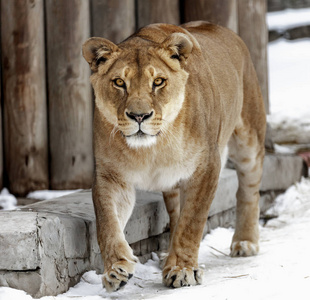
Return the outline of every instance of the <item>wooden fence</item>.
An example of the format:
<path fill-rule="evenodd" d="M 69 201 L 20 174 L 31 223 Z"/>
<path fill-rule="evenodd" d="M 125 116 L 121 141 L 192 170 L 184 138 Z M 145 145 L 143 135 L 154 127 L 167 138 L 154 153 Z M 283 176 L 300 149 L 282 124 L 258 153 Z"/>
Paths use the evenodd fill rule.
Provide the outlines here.
<path fill-rule="evenodd" d="M 64 189 L 87 188 L 91 186 L 93 168 L 92 147 L 92 93 L 89 82 L 90 71 L 81 54 L 81 45 L 89 36 L 102 36 L 117 43 L 126 38 L 138 28 L 151 23 L 162 22 L 175 24 L 195 20 L 208 20 L 230 28 L 241 35 L 248 46 L 257 70 L 267 108 L 268 108 L 267 87 L 267 61 L 266 56 L 267 32 L 265 20 L 266 4 L 265 0 L 1 0 L 1 108 L 0 115 L 2 127 L 0 132 L 0 170 L 0 187 L 7 186 L 11 192 L 17 195 L 24 195 L 32 190 L 45 189 Z"/>

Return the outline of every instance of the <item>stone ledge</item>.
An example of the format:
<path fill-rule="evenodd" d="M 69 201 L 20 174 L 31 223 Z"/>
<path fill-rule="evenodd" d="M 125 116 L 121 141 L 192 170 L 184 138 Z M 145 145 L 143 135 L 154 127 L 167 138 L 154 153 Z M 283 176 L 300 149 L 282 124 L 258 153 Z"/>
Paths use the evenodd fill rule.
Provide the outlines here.
<path fill-rule="evenodd" d="M 260 189 L 262 192 L 273 190 L 284 190 L 286 189 L 296 182 L 298 182 L 302 176 L 308 176 L 305 172 L 304 164 L 302 158 L 296 155 L 271 154 L 267 154 L 264 161 L 263 168 L 263 174 Z"/>
<path fill-rule="evenodd" d="M 47 295 L 55 295 L 65 291 L 77 282 L 82 274 L 86 271 L 92 269 L 102 272 L 103 268 L 100 252 L 96 238 L 95 218 L 90 191 L 85 191 L 60 198 L 41 202 L 30 205 L 18 211 L 0 212 L 0 286 L 9 286 L 23 290 L 36 297 Z M 138 191 L 136 205 L 132 215 L 125 229 L 126 238 L 133 248 L 135 253 L 140 256 L 143 261 L 149 257 L 149 252 L 167 249 L 168 237 L 168 216 L 160 193 L 150 193 Z M 293 156 L 267 155 L 264 164 L 264 171 L 261 189 L 264 193 L 265 200 L 262 201 L 262 208 L 266 210 L 275 195 L 271 190 L 283 190 L 301 178 L 303 166 L 301 158 Z M 237 179 L 235 170 L 224 169 L 220 179 L 219 186 L 211 208 L 205 232 L 218 226 L 230 226 L 234 224 L 235 208 L 235 196 L 237 188 Z"/>
<path fill-rule="evenodd" d="M 52 295 L 63 292 L 70 286 L 78 281 L 81 275 L 90 263 L 93 255 L 89 255 L 89 243 L 87 239 L 87 224 L 84 220 L 75 217 L 51 213 L 26 211 L 1 212 L 1 222 L 7 220 L 7 226 L 6 230 L 0 232 L 1 245 L 7 246 L 6 251 L 0 253 L 0 286 L 8 286 L 24 290 L 35 297 L 40 297 L 44 295 Z M 16 237 L 12 233 L 22 231 L 24 233 L 16 243 Z M 22 254 L 16 255 L 19 250 Z"/>

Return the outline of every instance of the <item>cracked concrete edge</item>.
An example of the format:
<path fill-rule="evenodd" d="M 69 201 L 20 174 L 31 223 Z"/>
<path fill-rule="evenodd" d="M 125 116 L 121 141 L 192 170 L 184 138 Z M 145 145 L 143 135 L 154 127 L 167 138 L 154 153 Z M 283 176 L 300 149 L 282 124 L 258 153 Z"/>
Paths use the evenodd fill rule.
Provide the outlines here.
<path fill-rule="evenodd" d="M 1 265 L 0 277 L 0 286 L 8 286 L 24 290 L 31 295 L 35 297 L 41 297 L 47 295 L 55 295 L 67 291 L 69 287 L 77 283 L 83 273 L 88 270 L 92 269 L 91 260 L 88 228 L 87 224 L 84 220 L 67 216 L 44 213 L 35 213 L 19 212 L 22 216 L 22 220 L 27 220 L 27 216 L 31 216 L 31 224 L 27 227 L 35 227 L 35 233 L 30 236 L 32 243 L 28 243 L 22 249 L 25 255 L 33 252 L 38 255 L 38 259 L 27 257 L 32 263 L 30 270 L 28 261 L 26 256 L 19 260 L 19 265 L 14 261 L 16 256 L 11 252 L 1 253 L 1 264 L 6 260 L 10 265 L 5 272 L 5 265 Z M 13 250 L 21 247 L 10 247 L 9 251 Z M 10 236 L 6 236 L 6 242 L 10 240 Z"/>
<path fill-rule="evenodd" d="M 90 250 L 88 229 L 87 222 L 82 219 L 77 218 L 73 218 L 69 216 L 60 216 L 38 213 L 38 220 L 39 252 L 41 252 L 40 273 L 42 279 L 40 288 L 34 296 L 39 297 L 46 295 L 55 295 L 67 291 L 69 287 L 77 283 L 83 273 L 88 270 L 92 269 L 90 259 Z"/>

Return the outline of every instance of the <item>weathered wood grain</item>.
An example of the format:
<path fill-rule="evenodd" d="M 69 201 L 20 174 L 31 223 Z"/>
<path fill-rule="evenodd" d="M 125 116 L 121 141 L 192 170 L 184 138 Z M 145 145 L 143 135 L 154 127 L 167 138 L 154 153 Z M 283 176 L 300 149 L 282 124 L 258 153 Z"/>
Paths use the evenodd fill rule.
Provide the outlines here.
<path fill-rule="evenodd" d="M 237 0 L 183 0 L 184 21 L 186 22 L 198 20 L 202 20 L 217 24 L 223 26 L 227 27 L 236 32 L 238 31 L 238 11 Z"/>
<path fill-rule="evenodd" d="M 2 107 L 1 103 L 2 95 L 0 92 L 0 190 L 2 190 L 3 186 L 3 169 L 4 171 L 3 164 L 3 137 L 2 114 Z M 2 66 L 0 64 L 0 71 Z M 0 75 L 0 81 L 1 79 L 1 73 Z M 1 33 L 1 29 L 0 27 L 0 31 Z"/>
<path fill-rule="evenodd" d="M 81 47 L 83 43 L 90 35 L 90 19 L 89 2 L 82 0 L 46 0 L 46 7 L 47 42 L 48 82 L 49 124 L 50 166 L 50 183 L 52 189 L 64 189 L 87 188 L 91 187 L 93 168 L 92 141 L 92 100 L 89 79 L 89 67 L 81 55 Z"/>
<path fill-rule="evenodd" d="M 136 21 L 135 18 L 135 0 L 91 0 L 92 24 L 92 36 L 103 37 L 108 39 L 115 43 L 118 43 L 122 41 L 132 34 L 135 30 Z"/>
<path fill-rule="evenodd" d="M 48 153 L 47 130 L 46 95 L 45 66 L 44 39 L 43 0 L 13 0 L 9 1 L 1 1 L 1 30 L 3 78 L 4 128 L 5 167 L 8 180 L 8 186 L 11 192 L 17 195 L 24 195 L 31 190 L 44 189 L 48 188 Z"/>
<path fill-rule="evenodd" d="M 239 0 L 238 4 L 239 18 L 239 34 L 246 44 L 249 49 L 251 56 L 253 62 L 255 67 L 262 92 L 265 104 L 266 112 L 269 113 L 268 86 L 268 69 L 267 54 L 268 36 L 268 32 L 266 22 L 266 0 Z"/>
<path fill-rule="evenodd" d="M 181 21 L 180 18 L 180 11 L 179 0 L 137 0 L 137 26 L 138 28 L 154 23 L 167 23 L 172 24 L 179 25 Z"/>

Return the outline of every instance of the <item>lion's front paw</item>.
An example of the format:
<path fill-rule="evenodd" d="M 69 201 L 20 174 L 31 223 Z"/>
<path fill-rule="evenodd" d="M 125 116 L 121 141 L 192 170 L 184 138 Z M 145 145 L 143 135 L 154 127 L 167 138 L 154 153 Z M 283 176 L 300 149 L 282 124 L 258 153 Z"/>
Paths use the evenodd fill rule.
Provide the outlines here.
<path fill-rule="evenodd" d="M 119 290 L 121 288 L 126 285 L 129 279 L 133 276 L 136 261 L 137 262 L 139 261 L 138 260 L 135 256 L 134 261 L 122 260 L 119 261 L 113 264 L 112 267 L 108 268 L 108 270 L 104 272 L 102 279 L 103 285 L 106 288 L 107 292 L 111 292 Z"/>
<path fill-rule="evenodd" d="M 236 241 L 238 242 L 233 242 L 231 246 L 231 251 L 230 255 L 233 257 L 244 256 L 251 256 L 256 255 L 259 251 L 259 245 L 251 242 L 249 241 Z"/>
<path fill-rule="evenodd" d="M 180 268 L 179 266 L 176 266 L 172 267 L 166 267 L 163 271 L 163 282 L 166 286 L 170 287 L 177 288 L 185 286 L 190 286 L 197 285 L 202 283 L 202 278 L 203 272 L 200 268 L 196 269 L 188 267 Z"/>

